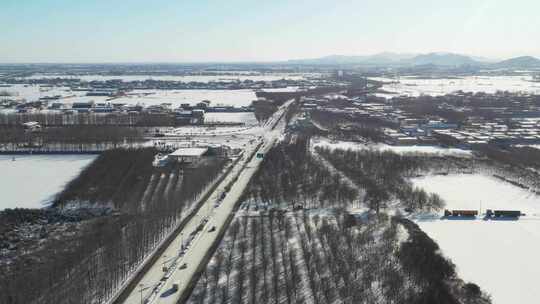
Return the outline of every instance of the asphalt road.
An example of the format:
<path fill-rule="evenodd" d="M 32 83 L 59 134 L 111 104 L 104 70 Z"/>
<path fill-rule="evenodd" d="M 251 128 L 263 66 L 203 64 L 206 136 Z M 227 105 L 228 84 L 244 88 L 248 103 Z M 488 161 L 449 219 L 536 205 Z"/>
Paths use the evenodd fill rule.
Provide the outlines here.
<path fill-rule="evenodd" d="M 261 134 L 261 139 L 250 144 L 246 147 L 242 160 L 238 162 L 232 170 L 219 185 L 193 218 L 188 222 L 182 231 L 144 275 L 137 284 L 137 288 L 132 291 L 123 303 L 176 303 L 185 290 L 187 284 L 195 273 L 197 266 L 202 263 L 205 254 L 217 239 L 219 230 L 226 225 L 228 218 L 249 182 L 259 167 L 262 160 L 254 156 L 251 160 L 247 159 L 253 152 L 260 153 L 266 153 L 283 134 L 284 124 L 282 115 L 291 102 L 288 102 L 281 107 L 265 125 L 264 130 Z M 229 191 L 223 196 L 226 186 L 234 181 Z M 178 285 L 178 290 L 173 289 L 173 284 Z M 276 128 L 272 127 L 278 122 Z M 186 267 L 182 267 L 185 263 Z"/>

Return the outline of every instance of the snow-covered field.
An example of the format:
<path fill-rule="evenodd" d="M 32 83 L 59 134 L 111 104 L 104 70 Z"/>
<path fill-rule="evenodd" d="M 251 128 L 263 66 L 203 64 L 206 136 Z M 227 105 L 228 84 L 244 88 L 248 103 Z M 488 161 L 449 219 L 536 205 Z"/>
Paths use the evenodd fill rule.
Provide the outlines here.
<path fill-rule="evenodd" d="M 298 87 L 288 87 L 284 88 L 276 88 L 266 89 L 262 89 L 262 91 L 267 92 L 296 92 L 300 90 L 300 88 Z"/>
<path fill-rule="evenodd" d="M 114 103 L 157 105 L 163 103 L 172 103 L 173 107 L 177 107 L 184 103 L 195 104 L 204 100 L 210 100 L 212 106 L 218 105 L 239 106 L 249 106 L 256 97 L 254 91 L 250 90 L 167 90 L 146 90 L 131 92 L 128 96 L 119 98 L 112 101 Z"/>
<path fill-rule="evenodd" d="M 65 184 L 78 175 L 80 171 L 94 160 L 96 156 L 92 155 L 22 155 L 15 156 L 0 155 L 0 210 L 7 208 L 41 208 L 53 196 L 61 190 Z"/>
<path fill-rule="evenodd" d="M 244 89 L 246 90 L 137 90 L 130 92 L 127 96 L 115 99 L 110 102 L 115 103 L 135 104 L 152 105 L 158 105 L 164 103 L 171 103 L 173 107 L 177 107 L 184 103 L 188 103 L 193 105 L 204 100 L 210 100 L 212 105 L 243 106 L 249 106 L 253 100 L 257 100 L 254 90 Z M 38 86 L 31 86 L 15 85 L 7 88 L 2 88 L 3 91 L 7 91 L 14 94 L 14 97 L 18 99 L 25 99 L 29 102 L 36 101 L 42 97 L 59 95 L 63 97 L 60 101 L 64 103 L 83 102 L 93 101 L 98 102 L 105 102 L 109 97 L 93 96 L 85 96 L 87 92 L 76 91 L 72 91 L 68 88 L 61 87 L 49 88 L 41 88 Z"/>
<path fill-rule="evenodd" d="M 258 123 L 253 112 L 246 112 L 242 113 L 205 113 L 205 122 L 227 122 L 244 123 L 247 125 L 253 125 Z"/>
<path fill-rule="evenodd" d="M 494 93 L 498 91 L 525 92 L 540 94 L 540 83 L 531 82 L 532 76 L 469 76 L 458 79 L 449 79 L 445 78 L 437 79 L 418 79 L 405 77 L 401 77 L 398 84 L 387 84 L 381 88 L 386 91 L 394 92 L 398 95 L 407 95 L 411 96 L 430 95 L 434 96 L 447 94 L 460 90 L 466 92 L 479 92 Z M 395 81 L 394 79 L 377 77 L 371 79 L 380 81 L 391 82 Z M 389 94 L 377 94 L 383 97 L 390 98 L 397 95 Z"/>
<path fill-rule="evenodd" d="M 540 265 L 537 260 L 540 255 L 540 196 L 494 178 L 477 174 L 473 175 L 434 176 L 413 179 L 413 183 L 429 192 L 438 193 L 447 203 L 446 209 L 480 209 L 481 203 L 483 213 L 487 209 L 519 210 L 527 214 L 516 221 L 510 220 L 441 220 L 437 218 L 423 218 L 416 220 L 422 229 L 439 244 L 444 254 L 456 264 L 459 276 L 465 280 L 475 282 L 492 295 L 494 304 L 518 303 L 523 304 L 537 303 L 540 296 L 537 281 L 540 276 Z"/>
<path fill-rule="evenodd" d="M 424 153 L 444 155 L 451 155 L 470 156 L 472 151 L 455 148 L 446 148 L 438 146 L 395 146 L 384 144 L 366 144 L 357 142 L 339 141 L 332 141 L 325 139 L 315 139 L 313 142 L 314 147 L 324 147 L 332 149 L 354 150 L 371 149 L 385 151 L 392 151 L 399 154 L 418 153 Z"/>
<path fill-rule="evenodd" d="M 147 80 L 164 81 L 195 82 L 207 83 L 212 82 L 222 82 L 243 81 L 247 80 L 256 81 L 274 81 L 283 79 L 292 80 L 298 80 L 305 79 L 304 74 L 296 73 L 272 73 L 268 74 L 261 74 L 255 75 L 251 74 L 203 75 L 176 76 L 170 75 L 155 76 L 147 75 L 129 75 L 115 76 L 93 75 L 82 75 L 78 76 L 57 74 L 37 74 L 24 79 L 52 79 L 57 78 L 76 79 L 80 79 L 83 81 L 100 81 L 117 80 L 119 79 L 126 82 L 133 81 L 143 81 Z"/>
<path fill-rule="evenodd" d="M 438 193 L 448 201 L 448 209 L 480 209 L 480 202 L 483 210 L 488 209 L 505 209 L 520 210 L 528 215 L 535 215 L 540 216 L 540 197 L 533 193 L 520 188 L 492 177 L 476 174 L 471 175 L 467 174 L 462 175 L 442 176 L 432 176 L 417 178 L 413 179 L 414 184 L 429 191 Z"/>
<path fill-rule="evenodd" d="M 540 145 L 536 144 L 536 145 L 534 144 L 532 145 L 515 145 L 518 147 L 528 147 L 540 150 Z"/>
<path fill-rule="evenodd" d="M 13 98 L 18 99 L 25 99 L 30 102 L 35 101 L 42 97 L 59 95 L 64 97 L 76 94 L 82 92 L 71 92 L 69 88 L 63 87 L 56 87 L 52 88 L 48 87 L 41 87 L 37 85 L 26 85 L 19 84 L 8 87 L 4 87 L 0 88 L 0 91 L 5 91 L 13 94 Z"/>

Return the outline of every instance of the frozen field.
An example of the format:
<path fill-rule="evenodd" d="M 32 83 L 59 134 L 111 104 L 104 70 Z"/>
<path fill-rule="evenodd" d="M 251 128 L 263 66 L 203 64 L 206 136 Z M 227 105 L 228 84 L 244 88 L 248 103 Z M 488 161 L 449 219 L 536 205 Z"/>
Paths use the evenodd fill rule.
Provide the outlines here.
<path fill-rule="evenodd" d="M 76 176 L 86 166 L 91 163 L 96 156 L 92 155 L 26 155 L 15 156 L 15 161 L 12 160 L 14 156 L 0 155 L 0 188 L 1 190 L 0 209 L 11 208 L 40 208 L 44 206 L 52 196 L 61 191 L 64 185 Z"/>
<path fill-rule="evenodd" d="M 466 150 L 454 148 L 447 148 L 436 146 L 395 146 L 384 144 L 366 144 L 357 142 L 339 141 L 332 141 L 325 139 L 314 139 L 313 143 L 315 147 L 326 147 L 332 149 L 356 150 L 367 149 L 372 149 L 384 151 L 388 150 L 399 154 L 416 153 L 424 153 L 446 155 L 454 155 L 471 156 L 471 150 Z"/>
<path fill-rule="evenodd" d="M 227 122 L 244 123 L 247 125 L 254 125 L 258 123 L 253 112 L 233 113 L 214 113 L 210 112 L 205 114 L 205 122 Z"/>
<path fill-rule="evenodd" d="M 141 75 L 106 76 L 102 75 L 83 75 L 79 76 L 55 74 L 37 74 L 25 79 L 52 79 L 57 78 L 76 79 L 80 79 L 83 81 L 100 81 L 115 80 L 119 79 L 127 82 L 132 81 L 144 81 L 149 79 L 159 81 L 197 82 L 205 83 L 214 82 L 226 82 L 252 80 L 253 81 L 272 81 L 284 79 L 293 80 L 298 80 L 305 79 L 304 74 L 290 73 L 272 73 L 268 74 L 242 74 L 208 75 L 200 75 L 179 76 L 165 75 L 161 76 Z"/>
<path fill-rule="evenodd" d="M 537 287 L 537 280 L 540 275 L 540 265 L 537 260 L 540 255 L 540 197 L 522 189 L 488 176 L 476 175 L 456 175 L 452 176 L 436 176 L 413 179 L 414 184 L 428 191 L 437 193 L 446 200 L 447 209 L 479 209 L 481 202 L 483 212 L 488 208 L 495 209 L 520 210 L 527 214 L 516 221 L 508 220 L 441 220 L 437 218 L 416 219 L 418 223 L 425 232 L 437 241 L 443 252 L 447 256 L 456 264 L 458 273 L 464 280 L 479 284 L 483 289 L 492 295 L 494 304 L 518 303 L 523 304 L 539 303 L 540 291 Z"/>
<path fill-rule="evenodd" d="M 244 90 L 137 90 L 130 92 L 127 96 L 111 100 L 112 103 L 140 104 L 149 105 L 158 105 L 162 103 L 170 103 L 177 107 L 184 103 L 195 104 L 204 100 L 210 100 L 213 105 L 244 106 L 249 106 L 256 97 L 254 90 Z M 98 102 L 105 102 L 109 97 L 93 96 L 85 96 L 87 92 L 72 91 L 68 88 L 61 87 L 49 88 L 41 88 L 38 86 L 32 86 L 14 85 L 14 86 L 1 89 L 14 94 L 16 98 L 21 99 L 23 98 L 30 102 L 35 101 L 42 97 L 59 95 L 63 97 L 60 101 L 64 103 L 83 102 L 93 101 Z"/>
<path fill-rule="evenodd" d="M 164 103 L 171 103 L 175 106 L 179 106 L 183 103 L 195 104 L 204 100 L 210 100 L 212 106 L 219 105 L 242 106 L 249 106 L 256 97 L 254 91 L 250 90 L 173 90 L 169 91 L 163 90 L 153 90 L 149 91 L 134 91 L 129 96 L 112 100 L 115 103 L 128 103 L 132 104 L 143 103 L 147 105 L 152 105 Z"/>
<path fill-rule="evenodd" d="M 262 89 L 262 91 L 267 92 L 296 92 L 300 90 L 300 88 L 298 87 L 287 87 L 285 88 L 274 88 Z"/>
<path fill-rule="evenodd" d="M 39 98 L 48 96 L 52 96 L 59 95 L 65 97 L 76 94 L 68 88 L 64 87 L 56 87 L 52 88 L 48 87 L 42 87 L 35 85 L 30 85 L 26 86 L 17 84 L 10 87 L 0 88 L 0 91 L 6 91 L 13 94 L 16 99 L 25 99 L 30 102 L 39 100 Z M 80 94 L 82 92 L 75 92 Z"/>
<path fill-rule="evenodd" d="M 396 93 L 397 94 L 377 94 L 383 97 L 390 98 L 397 95 L 405 95 L 412 96 L 429 95 L 436 96 L 450 93 L 461 90 L 465 92 L 479 92 L 494 93 L 498 91 L 525 92 L 540 94 L 540 83 L 531 82 L 532 76 L 470 76 L 458 79 L 420 79 L 401 77 L 398 84 L 387 84 L 382 87 L 383 90 Z M 391 82 L 396 80 L 389 78 L 382 78 L 379 77 L 371 79 L 380 81 Z"/>

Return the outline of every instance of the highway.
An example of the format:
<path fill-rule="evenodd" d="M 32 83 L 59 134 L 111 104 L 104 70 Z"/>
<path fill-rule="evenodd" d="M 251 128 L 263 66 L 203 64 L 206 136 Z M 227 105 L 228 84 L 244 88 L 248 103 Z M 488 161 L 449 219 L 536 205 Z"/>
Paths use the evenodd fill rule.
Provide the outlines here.
<path fill-rule="evenodd" d="M 156 261 L 141 278 L 137 283 L 137 287 L 131 291 L 123 303 L 177 303 L 185 290 L 187 284 L 192 278 L 196 271 L 198 265 L 202 263 L 206 252 L 210 249 L 218 237 L 218 232 L 222 229 L 226 229 L 227 220 L 233 211 L 235 206 L 249 182 L 258 169 L 261 162 L 260 158 L 250 156 L 259 153 L 266 153 L 284 133 L 285 122 L 283 118 L 286 110 L 293 101 L 289 101 L 282 106 L 265 125 L 260 135 L 260 139 L 248 145 L 244 151 L 242 158 L 218 186 L 209 198 L 170 244 Z M 173 289 L 173 284 L 178 285 L 178 290 Z M 226 187 L 230 187 L 229 191 L 225 192 Z"/>

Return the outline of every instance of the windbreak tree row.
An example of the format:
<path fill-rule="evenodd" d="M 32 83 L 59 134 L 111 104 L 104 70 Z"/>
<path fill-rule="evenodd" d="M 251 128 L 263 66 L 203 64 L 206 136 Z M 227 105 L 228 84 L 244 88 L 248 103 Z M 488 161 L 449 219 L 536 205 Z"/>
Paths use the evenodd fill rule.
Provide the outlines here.
<path fill-rule="evenodd" d="M 447 304 L 470 303 L 489 303 L 489 299 L 472 283 L 464 284 L 456 275 L 453 264 L 440 255 L 438 246 L 411 222 L 405 220 L 383 216 L 360 220 L 352 227 L 346 224 L 346 213 L 338 209 L 333 212 L 320 213 L 306 210 L 284 213 L 273 211 L 265 215 L 249 216 L 239 213 L 195 287 L 187 303 L 193 304 L 262 303 L 354 303 L 438 303 Z"/>
<path fill-rule="evenodd" d="M 424 172 L 434 171 L 459 171 L 460 167 L 455 165 L 452 158 L 423 155 L 401 155 L 388 151 L 369 150 L 369 149 L 355 151 L 351 150 L 332 150 L 318 147 L 316 151 L 332 164 L 338 170 L 343 173 L 366 191 L 363 200 L 367 206 L 378 213 L 392 202 L 397 202 L 400 206 L 412 211 L 428 211 L 439 210 L 444 207 L 444 201 L 437 194 L 427 193 L 422 189 L 414 187 L 408 180 L 408 178 Z M 456 163 L 462 163 L 461 158 Z"/>
<path fill-rule="evenodd" d="M 38 113 L 0 113 L 0 125 L 9 126 L 18 126 L 24 123 L 36 121 L 43 126 L 85 126 L 89 125 L 98 126 L 174 126 L 178 124 L 173 114 L 166 115 L 149 113 L 95 113 L 64 113 L 60 112 L 52 113 Z"/>
<path fill-rule="evenodd" d="M 333 163 L 338 159 L 352 168 L 343 171 L 362 187 L 354 189 L 337 174 L 321 164 L 319 158 L 310 153 L 309 139 L 301 136 L 290 136 L 265 155 L 261 168 L 250 184 L 235 218 L 192 291 L 188 303 L 195 304 L 226 303 L 351 303 L 441 303 L 445 304 L 472 303 L 489 303 L 489 299 L 472 283 L 466 284 L 457 277 L 452 263 L 440 255 L 438 246 L 413 223 L 405 219 L 388 217 L 384 212 L 370 212 L 354 215 L 344 210 L 357 206 L 358 197 L 373 190 L 373 183 L 362 182 L 369 171 L 375 179 L 385 166 L 396 165 L 398 175 L 393 182 L 396 186 L 405 182 L 404 176 L 431 167 L 419 160 L 405 160 L 396 155 L 383 156 L 376 154 L 368 155 L 363 162 L 366 172 L 356 172 L 359 155 L 349 155 L 346 162 L 342 159 L 345 155 L 334 155 Z M 364 177 L 359 180 L 354 174 Z"/>
<path fill-rule="evenodd" d="M 262 164 L 262 169 L 257 172 L 249 186 L 246 196 L 250 198 L 252 203 L 259 206 L 317 208 L 344 206 L 349 206 L 358 200 L 358 190 L 351 187 L 340 178 L 338 174 L 331 172 L 317 161 L 309 151 L 309 138 L 301 136 L 290 136 L 287 141 L 277 145 L 266 154 Z"/>
<path fill-rule="evenodd" d="M 137 128 L 110 126 L 79 125 L 67 127 L 48 127 L 36 132 L 25 131 L 21 126 L 0 126 L 0 150 L 15 150 L 23 148 L 37 148 L 60 151 L 65 150 L 73 151 L 78 150 L 102 150 L 116 148 L 125 145 L 135 145 L 143 141 L 143 128 Z"/>
<path fill-rule="evenodd" d="M 149 149 L 121 149 L 107 151 L 88 167 L 60 193 L 55 202 L 56 210 L 69 210 L 73 208 L 110 208 L 115 211 L 110 215 L 81 222 L 74 231 L 67 231 L 62 237 L 45 239 L 36 251 L 23 255 L 0 274 L 0 303 L 103 303 L 110 298 L 148 255 L 197 205 L 195 203 L 211 183 L 217 179 L 225 163 L 217 159 L 206 160 L 195 168 L 184 168 L 177 165 L 156 169 L 151 164 L 155 150 Z"/>

